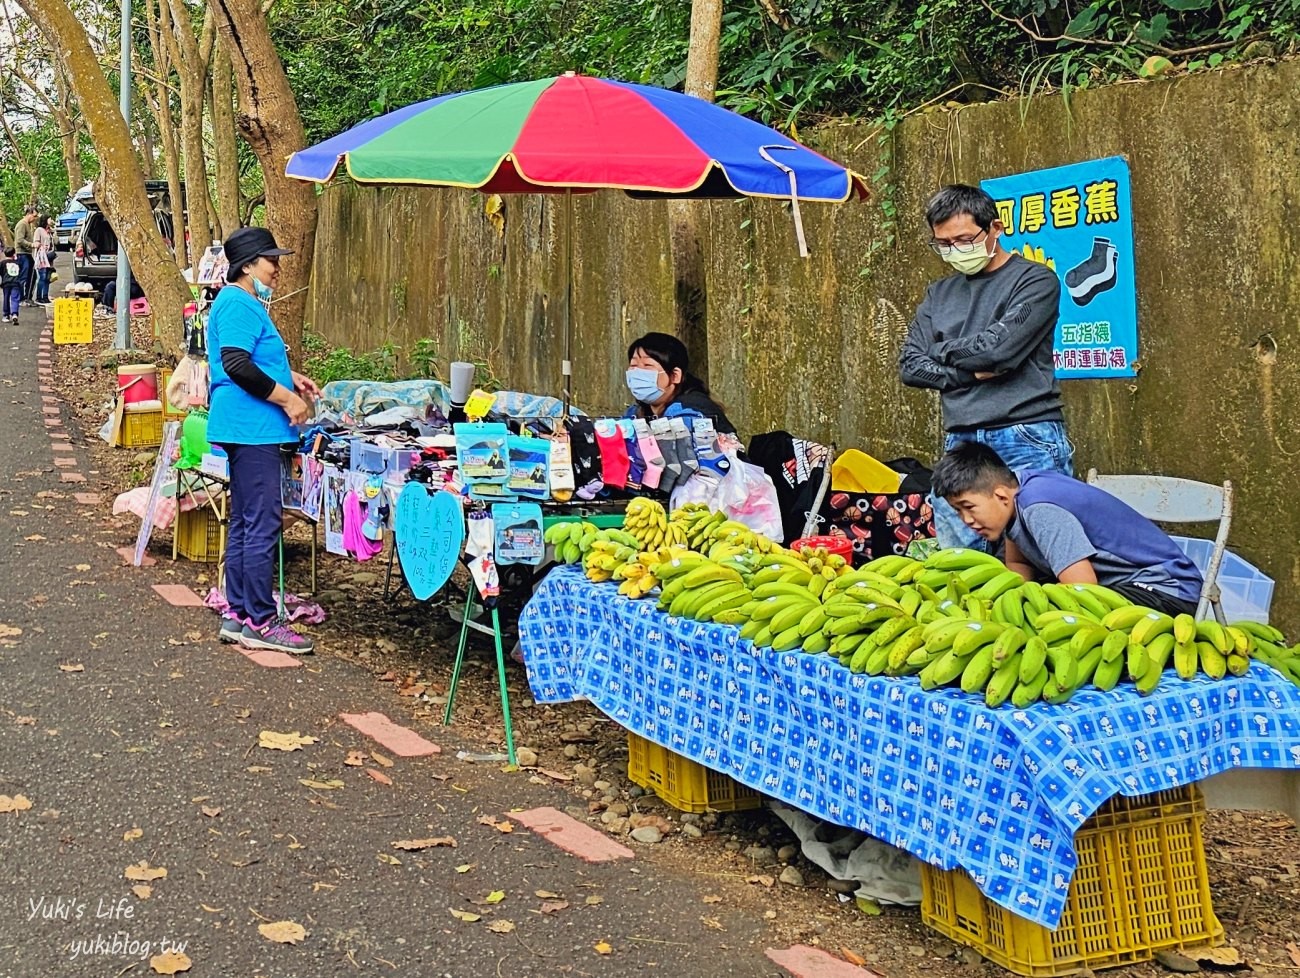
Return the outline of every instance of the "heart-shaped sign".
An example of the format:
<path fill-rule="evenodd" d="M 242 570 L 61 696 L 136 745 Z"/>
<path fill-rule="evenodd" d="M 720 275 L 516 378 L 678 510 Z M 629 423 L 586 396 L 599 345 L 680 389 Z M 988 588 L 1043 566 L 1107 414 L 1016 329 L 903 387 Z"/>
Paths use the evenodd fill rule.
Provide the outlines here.
<path fill-rule="evenodd" d="M 395 514 L 394 529 L 402 570 L 416 600 L 426 600 L 439 590 L 449 579 L 463 551 L 465 539 L 465 521 L 459 497 L 447 491 L 431 491 L 419 482 L 407 483 L 398 498 Z"/>

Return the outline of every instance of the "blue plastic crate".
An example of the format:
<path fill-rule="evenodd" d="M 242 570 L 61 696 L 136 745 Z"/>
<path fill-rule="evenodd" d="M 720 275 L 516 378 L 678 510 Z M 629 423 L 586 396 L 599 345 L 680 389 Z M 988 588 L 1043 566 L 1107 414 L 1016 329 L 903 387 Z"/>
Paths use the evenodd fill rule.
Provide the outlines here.
<path fill-rule="evenodd" d="M 1274 589 L 1274 580 L 1230 550 L 1225 549 L 1218 577 L 1224 614 L 1228 621 L 1249 620 L 1267 623 Z M 1213 540 L 1173 536 L 1172 538 L 1194 562 L 1204 575 L 1213 551 Z"/>

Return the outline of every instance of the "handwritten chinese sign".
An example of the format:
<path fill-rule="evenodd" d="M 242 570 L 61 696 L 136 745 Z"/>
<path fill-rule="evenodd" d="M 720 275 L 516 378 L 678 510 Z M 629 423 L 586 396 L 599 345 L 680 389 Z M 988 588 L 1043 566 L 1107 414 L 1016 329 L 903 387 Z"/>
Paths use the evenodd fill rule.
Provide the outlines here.
<path fill-rule="evenodd" d="M 1123 157 L 1111 157 L 1067 166 L 987 180 L 981 185 L 995 200 L 1005 231 L 1003 246 L 1053 269 L 1062 280 L 1060 314 L 1053 348 L 1057 375 L 1063 379 L 1133 377 L 1138 348 L 1134 247 L 1129 166 Z"/>
<path fill-rule="evenodd" d="M 416 600 L 426 600 L 439 590 L 450 577 L 462 552 L 465 539 L 465 522 L 459 498 L 448 491 L 431 491 L 418 482 L 411 482 L 404 487 L 397 501 L 394 526 L 397 548 L 403 572 Z"/>

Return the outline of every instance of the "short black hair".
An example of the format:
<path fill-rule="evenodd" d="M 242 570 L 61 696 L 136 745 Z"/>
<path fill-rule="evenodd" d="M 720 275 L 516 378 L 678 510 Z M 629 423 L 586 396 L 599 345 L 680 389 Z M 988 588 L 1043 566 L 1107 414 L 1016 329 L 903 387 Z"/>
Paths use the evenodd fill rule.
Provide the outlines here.
<path fill-rule="evenodd" d="M 980 442 L 964 442 L 954 447 L 941 458 L 932 473 L 932 492 L 937 497 L 948 499 L 970 492 L 989 493 L 998 486 L 1019 486 L 1018 479 L 995 450 Z"/>
<path fill-rule="evenodd" d="M 954 184 L 942 188 L 930 198 L 926 206 L 925 217 L 931 229 L 953 217 L 964 214 L 969 215 L 981 229 L 987 231 L 998 217 L 996 203 L 990 195 L 980 188 L 961 184 Z"/>

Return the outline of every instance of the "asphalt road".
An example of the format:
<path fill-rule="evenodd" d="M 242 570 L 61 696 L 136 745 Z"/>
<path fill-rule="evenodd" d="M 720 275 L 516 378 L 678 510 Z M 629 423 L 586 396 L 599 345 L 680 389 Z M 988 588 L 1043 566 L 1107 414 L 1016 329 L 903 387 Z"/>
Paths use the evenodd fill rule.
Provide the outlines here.
<path fill-rule="evenodd" d="M 0 795 L 26 797 L 31 809 L 0 814 L 0 978 L 152 975 L 148 959 L 171 946 L 192 960 L 191 975 L 291 978 L 361 974 L 514 978 L 518 976 L 785 976 L 766 957 L 762 913 L 700 904 L 713 881 L 674 870 L 643 849 L 632 861 L 587 864 L 521 828 L 507 835 L 477 821 L 519 807 L 572 805 L 566 790 L 454 760 L 455 738 L 436 726 L 418 732 L 445 747 L 441 756 L 395 761 L 386 786 L 344 760 L 351 751 L 371 751 L 375 744 L 338 720 L 341 712 L 383 711 L 388 700 L 370 675 L 325 653 L 306 661 L 306 668 L 266 669 L 214 640 L 216 618 L 204 608 L 170 608 L 148 586 L 167 581 L 168 560 L 148 569 L 125 568 L 114 549 L 125 541 L 103 524 L 110 496 L 98 506 L 77 504 L 72 493 L 98 487 L 81 431 L 69 432 L 75 466 L 56 467 L 51 435 L 70 430 L 38 387 L 37 352 L 43 310 L 24 310 L 19 326 L 0 326 L 0 554 L 0 726 Z M 259 731 L 300 732 L 319 741 L 289 753 L 258 747 Z M 298 944 L 276 943 L 259 933 L 259 924 L 291 920 L 308 933 Z M 458 845 L 411 852 L 394 849 L 394 841 L 451 835 Z M 151 882 L 147 898 L 125 871 L 142 862 L 167 874 Z M 539 889 L 568 906 L 544 914 Z M 65 471 L 86 474 L 86 486 L 63 482 Z M 478 922 L 456 918 L 452 910 L 480 915 Z"/>

